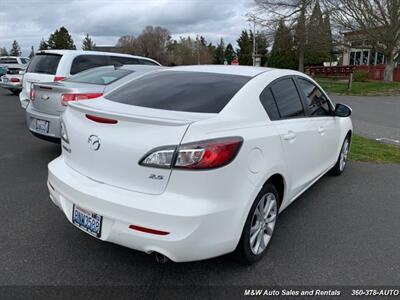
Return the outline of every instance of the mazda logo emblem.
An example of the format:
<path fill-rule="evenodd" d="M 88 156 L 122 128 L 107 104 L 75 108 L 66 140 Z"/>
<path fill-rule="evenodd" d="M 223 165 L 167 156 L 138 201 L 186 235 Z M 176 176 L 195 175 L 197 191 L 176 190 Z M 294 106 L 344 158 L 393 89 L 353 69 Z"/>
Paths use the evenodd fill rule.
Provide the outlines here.
<path fill-rule="evenodd" d="M 41 99 L 45 101 L 49 100 L 51 98 L 47 95 L 43 95 L 42 97 L 41 95 Z"/>
<path fill-rule="evenodd" d="M 88 139 L 89 148 L 94 151 L 98 151 L 99 150 L 101 145 L 99 136 L 94 135 L 90 135 Z"/>

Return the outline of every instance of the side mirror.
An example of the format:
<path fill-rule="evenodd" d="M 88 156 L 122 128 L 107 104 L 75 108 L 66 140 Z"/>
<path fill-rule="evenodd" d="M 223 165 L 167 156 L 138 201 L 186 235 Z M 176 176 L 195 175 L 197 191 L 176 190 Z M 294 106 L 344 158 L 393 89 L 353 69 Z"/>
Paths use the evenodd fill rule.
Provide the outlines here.
<path fill-rule="evenodd" d="M 335 107 L 334 115 L 338 117 L 348 117 L 350 116 L 352 111 L 350 107 L 346 105 L 338 103 Z"/>

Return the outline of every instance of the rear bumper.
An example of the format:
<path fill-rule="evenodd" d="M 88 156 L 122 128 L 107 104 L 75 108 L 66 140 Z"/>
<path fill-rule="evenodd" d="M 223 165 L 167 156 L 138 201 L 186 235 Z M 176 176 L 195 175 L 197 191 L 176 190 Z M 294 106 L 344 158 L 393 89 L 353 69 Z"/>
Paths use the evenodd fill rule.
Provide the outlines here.
<path fill-rule="evenodd" d="M 54 115 L 46 114 L 35 110 L 32 105 L 28 105 L 26 109 L 26 123 L 30 131 L 36 136 L 38 136 L 43 139 L 58 142 L 60 141 L 61 133 L 60 134 L 61 127 L 60 122 L 60 115 Z M 36 119 L 47 121 L 49 122 L 49 126 L 48 133 L 41 132 L 36 129 Z"/>
<path fill-rule="evenodd" d="M 103 216 L 102 232 L 100 239 L 148 253 L 158 252 L 177 262 L 198 260 L 210 258 L 231 252 L 235 249 L 241 234 L 244 213 L 245 207 L 215 205 L 207 199 L 199 199 L 167 192 L 160 195 L 151 195 L 122 189 L 94 181 L 84 176 L 72 169 L 65 163 L 63 158 L 59 157 L 48 165 L 48 185 L 51 200 L 63 211 L 67 219 L 72 222 L 73 204 Z M 129 229 L 129 225 L 134 225 L 169 232 L 169 235 L 158 235 Z M 248 188 L 254 190 L 254 185 Z M 246 202 L 241 199 L 244 206 Z M 230 199 L 233 203 L 236 199 Z"/>
<path fill-rule="evenodd" d="M 6 83 L 0 82 L 0 87 L 7 89 L 18 90 L 22 90 L 22 84 L 20 83 Z"/>

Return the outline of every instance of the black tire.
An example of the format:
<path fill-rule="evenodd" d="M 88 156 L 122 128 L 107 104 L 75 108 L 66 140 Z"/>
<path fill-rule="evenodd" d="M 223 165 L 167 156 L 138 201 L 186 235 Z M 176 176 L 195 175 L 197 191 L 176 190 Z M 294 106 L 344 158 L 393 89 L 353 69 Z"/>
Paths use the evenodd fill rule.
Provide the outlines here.
<path fill-rule="evenodd" d="M 19 95 L 20 91 L 21 90 L 14 89 L 10 89 L 11 92 L 15 95 Z"/>
<path fill-rule="evenodd" d="M 233 256 L 236 260 L 245 265 L 249 265 L 253 264 L 257 262 L 264 256 L 268 249 L 271 242 L 269 241 L 264 251 L 257 255 L 253 253 L 250 247 L 250 229 L 252 225 L 253 217 L 255 211 L 262 197 L 267 194 L 270 193 L 274 194 L 276 201 L 276 216 L 275 220 L 277 220 L 279 208 L 280 201 L 278 192 L 274 185 L 267 183 L 262 189 L 256 198 L 250 210 L 244 226 L 240 240 L 233 254 Z"/>
<path fill-rule="evenodd" d="M 348 134 L 344 140 L 336 163 L 332 169 L 330 170 L 330 174 L 336 176 L 337 176 L 341 175 L 344 171 L 347 164 L 347 157 L 346 155 L 345 163 L 343 167 L 341 165 L 341 159 L 343 148 L 343 146 L 344 148 L 347 141 L 348 149 L 348 153 L 349 153 L 351 137 L 350 139 L 350 134 Z"/>

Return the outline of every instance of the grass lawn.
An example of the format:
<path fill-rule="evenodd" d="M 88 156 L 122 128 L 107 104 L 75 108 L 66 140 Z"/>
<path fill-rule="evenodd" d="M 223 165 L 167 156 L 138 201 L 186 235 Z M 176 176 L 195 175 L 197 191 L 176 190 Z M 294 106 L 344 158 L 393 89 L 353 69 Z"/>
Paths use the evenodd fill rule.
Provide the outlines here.
<path fill-rule="evenodd" d="M 356 135 L 353 135 L 351 149 L 349 159 L 355 161 L 371 162 L 380 163 L 400 163 L 400 147 L 385 144 Z"/>
<path fill-rule="evenodd" d="M 316 78 L 317 81 L 323 88 L 328 94 L 333 93 L 349 95 L 392 95 L 390 96 L 396 95 L 400 96 L 400 82 L 384 83 L 386 82 L 379 81 L 357 82 L 353 82 L 351 91 L 348 90 L 348 84 L 347 80 L 335 80 L 323 78 Z"/>

